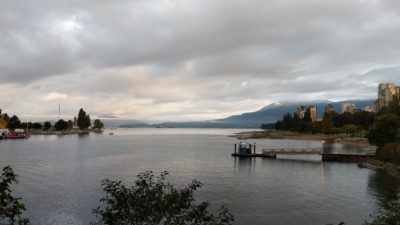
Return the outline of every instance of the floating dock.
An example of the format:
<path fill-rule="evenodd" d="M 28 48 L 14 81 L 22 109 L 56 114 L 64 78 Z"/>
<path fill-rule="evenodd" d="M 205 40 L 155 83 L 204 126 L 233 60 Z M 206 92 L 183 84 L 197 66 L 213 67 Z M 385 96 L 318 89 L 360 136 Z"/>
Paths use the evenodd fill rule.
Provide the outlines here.
<path fill-rule="evenodd" d="M 248 157 L 273 158 L 277 158 L 278 155 L 298 155 L 296 156 L 302 155 L 306 156 L 313 155 L 322 155 L 322 161 L 331 161 L 352 162 L 356 162 L 361 161 L 367 158 L 373 158 L 376 154 L 346 154 L 326 153 L 322 153 L 322 149 L 308 148 L 310 149 L 263 149 L 262 153 L 256 153 L 255 148 L 255 143 L 253 151 L 246 154 L 242 154 L 238 152 L 235 143 L 235 152 L 231 154 L 234 157 Z"/>

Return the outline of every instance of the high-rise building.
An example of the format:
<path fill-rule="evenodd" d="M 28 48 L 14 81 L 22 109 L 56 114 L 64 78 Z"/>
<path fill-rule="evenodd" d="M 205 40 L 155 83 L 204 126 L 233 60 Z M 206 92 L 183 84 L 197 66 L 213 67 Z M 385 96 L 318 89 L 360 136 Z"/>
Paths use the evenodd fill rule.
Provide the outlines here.
<path fill-rule="evenodd" d="M 388 106 L 391 101 L 393 100 L 393 96 L 396 95 L 400 97 L 400 87 L 394 85 L 396 84 L 393 83 L 380 83 L 378 87 L 378 92 L 377 107 L 379 111 L 382 107 Z"/>
<path fill-rule="evenodd" d="M 311 115 L 312 121 L 317 121 L 318 116 L 317 113 L 317 107 L 315 106 L 309 106 L 310 113 Z"/>
<path fill-rule="evenodd" d="M 342 113 L 348 112 L 353 113 L 356 109 L 356 107 L 354 103 L 342 103 Z"/>
<path fill-rule="evenodd" d="M 301 106 L 297 108 L 297 113 L 299 117 L 300 118 L 304 118 L 305 114 L 307 110 L 307 107 L 305 106 Z"/>
<path fill-rule="evenodd" d="M 309 107 L 303 106 L 301 106 L 297 108 L 297 113 L 299 117 L 299 118 L 303 119 L 305 116 L 305 112 L 306 114 L 307 110 L 310 110 L 310 114 L 312 121 L 319 121 L 317 110 L 317 107 L 315 106 L 307 106 Z"/>
<path fill-rule="evenodd" d="M 325 113 L 335 112 L 335 108 L 334 108 L 333 104 L 329 103 L 330 104 L 326 105 L 325 109 Z"/>

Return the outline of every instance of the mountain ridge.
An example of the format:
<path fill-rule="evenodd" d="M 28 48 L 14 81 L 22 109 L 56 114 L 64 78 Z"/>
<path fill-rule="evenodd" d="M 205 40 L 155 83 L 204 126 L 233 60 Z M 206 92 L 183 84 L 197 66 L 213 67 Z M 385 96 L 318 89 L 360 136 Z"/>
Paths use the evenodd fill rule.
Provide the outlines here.
<path fill-rule="evenodd" d="M 365 100 L 349 100 L 336 102 L 325 100 L 297 102 L 272 103 L 263 107 L 259 110 L 252 112 L 248 112 L 237 115 L 234 115 L 219 119 L 207 121 L 170 122 L 151 124 L 142 123 L 126 124 L 119 126 L 124 128 L 135 127 L 159 127 L 182 128 L 260 128 L 261 124 L 266 123 L 273 123 L 282 118 L 283 115 L 287 113 L 293 113 L 297 111 L 297 107 L 302 105 L 309 106 L 316 106 L 318 116 L 322 117 L 325 110 L 325 106 L 330 103 L 334 106 L 336 111 L 341 113 L 341 107 L 343 103 L 354 103 L 359 108 L 363 108 L 366 106 L 371 106 L 375 99 L 369 99 Z"/>

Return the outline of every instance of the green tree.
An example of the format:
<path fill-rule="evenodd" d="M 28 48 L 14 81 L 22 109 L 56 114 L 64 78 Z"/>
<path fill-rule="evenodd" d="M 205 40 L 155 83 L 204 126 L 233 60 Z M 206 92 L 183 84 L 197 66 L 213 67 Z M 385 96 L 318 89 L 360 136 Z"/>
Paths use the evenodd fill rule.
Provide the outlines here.
<path fill-rule="evenodd" d="M 335 127 L 333 122 L 332 119 L 335 113 L 336 112 L 333 112 L 329 113 L 325 113 L 323 119 L 321 123 L 321 132 L 325 134 L 329 134 L 333 133 L 333 130 Z"/>
<path fill-rule="evenodd" d="M 362 128 L 359 127 L 359 126 L 352 124 L 347 124 L 343 126 L 343 129 L 342 127 L 344 134 L 345 132 L 347 136 L 354 135 L 357 133 L 361 132 Z"/>
<path fill-rule="evenodd" d="M 385 144 L 392 142 L 396 140 L 398 136 L 398 130 L 400 126 L 400 122 L 398 117 L 396 115 L 392 114 L 385 114 L 378 117 L 377 117 L 376 121 L 374 125 L 369 131 L 367 137 L 370 143 L 375 144 L 379 146 L 383 146 Z"/>
<path fill-rule="evenodd" d="M 94 120 L 94 124 L 93 128 L 98 130 L 102 130 L 100 129 L 104 128 L 104 124 L 103 123 L 100 119 L 96 119 Z"/>
<path fill-rule="evenodd" d="M 3 170 L 0 179 L 0 224 L 17 225 L 26 225 L 30 224 L 28 219 L 22 217 L 22 213 L 26 210 L 25 206 L 20 201 L 21 199 L 13 196 L 10 187 L 10 185 L 14 183 L 18 183 L 17 177 L 10 166 L 3 167 Z"/>
<path fill-rule="evenodd" d="M 102 184 L 103 188 L 107 195 L 99 200 L 104 204 L 93 211 L 100 220 L 91 224 L 117 225 L 121 224 L 132 225 L 152 225 L 150 224 L 177 225 L 195 224 L 202 225 L 220 225 L 231 224 L 233 221 L 233 216 L 223 205 L 220 209 L 217 217 L 208 212 L 209 202 L 196 203 L 193 195 L 196 190 L 201 187 L 201 183 L 195 180 L 185 187 L 178 189 L 164 179 L 168 176 L 168 172 L 163 172 L 157 177 L 150 171 L 137 175 L 137 179 L 132 187 L 127 187 L 120 181 L 103 180 Z"/>
<path fill-rule="evenodd" d="M 77 124 L 77 126 L 81 129 L 86 129 L 91 125 L 90 116 L 86 114 L 86 112 L 81 108 L 78 113 Z"/>
<path fill-rule="evenodd" d="M 312 121 L 311 113 L 310 108 L 307 108 L 306 112 L 304 114 L 303 121 L 307 123 L 311 123 Z"/>
<path fill-rule="evenodd" d="M 17 129 L 15 128 L 20 128 L 21 124 L 21 122 L 19 118 L 15 115 L 14 115 L 9 119 L 7 127 L 8 128 L 12 130 Z"/>
<path fill-rule="evenodd" d="M 32 128 L 35 129 L 42 129 L 43 127 L 42 123 L 36 122 L 32 124 Z"/>
<path fill-rule="evenodd" d="M 68 127 L 68 123 L 62 119 L 60 119 L 60 120 L 56 122 L 54 126 L 56 130 L 66 130 Z"/>
<path fill-rule="evenodd" d="M 283 118 L 282 123 L 283 123 L 282 125 L 284 130 L 288 130 L 292 129 L 293 119 L 291 114 L 289 113 L 288 113 L 284 115 Z"/>
<path fill-rule="evenodd" d="M 45 123 L 44 121 L 43 128 L 45 131 L 49 130 L 52 126 L 50 122 L 48 121 L 46 121 Z"/>

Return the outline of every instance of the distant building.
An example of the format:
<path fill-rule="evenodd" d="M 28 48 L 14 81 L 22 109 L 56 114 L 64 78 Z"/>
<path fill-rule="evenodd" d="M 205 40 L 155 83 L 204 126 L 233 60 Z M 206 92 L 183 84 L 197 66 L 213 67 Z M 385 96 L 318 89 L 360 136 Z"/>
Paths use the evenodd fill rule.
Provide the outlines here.
<path fill-rule="evenodd" d="M 310 115 L 313 122 L 315 121 L 319 121 L 318 115 L 317 108 L 316 106 L 307 106 L 309 107 L 303 106 L 301 106 L 297 108 L 297 113 L 299 117 L 299 118 L 303 119 L 305 116 L 305 112 L 306 114 L 307 110 L 310 110 Z"/>
<path fill-rule="evenodd" d="M 301 119 L 304 118 L 305 114 L 307 110 L 307 107 L 305 106 L 301 106 L 297 108 L 297 113 L 298 115 Z"/>
<path fill-rule="evenodd" d="M 361 110 L 363 111 L 370 112 L 374 112 L 374 110 L 373 106 L 366 106 Z"/>
<path fill-rule="evenodd" d="M 313 122 L 318 120 L 317 107 L 315 106 L 309 106 L 310 114 L 311 114 L 311 118 Z"/>
<path fill-rule="evenodd" d="M 353 112 L 357 110 L 357 109 L 354 103 L 342 103 L 342 113 L 348 112 L 353 113 L 355 113 Z"/>
<path fill-rule="evenodd" d="M 378 112 L 382 107 L 388 106 L 391 101 L 393 100 L 393 96 L 395 95 L 399 97 L 400 97 L 400 87 L 394 85 L 396 84 L 392 83 L 380 83 L 378 87 L 378 98 L 374 107 L 375 108 L 376 108 Z"/>
<path fill-rule="evenodd" d="M 325 106 L 325 113 L 329 113 L 334 112 L 336 111 L 333 105 L 334 104 L 329 103 L 329 104 Z"/>

